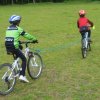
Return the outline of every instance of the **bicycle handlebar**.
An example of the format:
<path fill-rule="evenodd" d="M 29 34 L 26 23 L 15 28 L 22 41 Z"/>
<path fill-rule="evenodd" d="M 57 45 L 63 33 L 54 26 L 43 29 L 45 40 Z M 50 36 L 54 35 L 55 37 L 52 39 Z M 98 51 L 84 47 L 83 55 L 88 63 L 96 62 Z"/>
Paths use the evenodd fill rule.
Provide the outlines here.
<path fill-rule="evenodd" d="M 19 44 L 25 44 L 34 43 L 34 44 L 39 42 L 29 41 L 19 41 Z"/>
<path fill-rule="evenodd" d="M 19 41 L 19 44 L 25 44 L 27 48 L 28 46 L 29 43 L 33 43 L 34 44 L 39 42 L 29 41 Z"/>

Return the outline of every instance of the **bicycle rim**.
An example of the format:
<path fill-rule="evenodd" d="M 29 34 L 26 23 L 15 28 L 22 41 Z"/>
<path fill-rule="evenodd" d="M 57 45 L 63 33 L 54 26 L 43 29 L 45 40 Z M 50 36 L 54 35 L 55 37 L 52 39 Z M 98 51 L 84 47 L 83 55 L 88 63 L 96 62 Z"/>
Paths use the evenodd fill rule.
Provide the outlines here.
<path fill-rule="evenodd" d="M 14 76 L 15 76 L 15 71 L 12 70 L 12 68 L 11 64 L 5 63 L 6 64 L 2 64 L 0 67 L 0 94 L 2 95 L 6 95 L 13 91 L 14 85 L 15 87 L 16 79 Z"/>
<path fill-rule="evenodd" d="M 36 79 L 40 76 L 42 72 L 43 64 L 41 56 L 37 53 L 34 53 L 33 55 L 29 57 L 28 61 L 28 65 L 27 66 L 28 72 L 30 76 L 32 79 Z"/>

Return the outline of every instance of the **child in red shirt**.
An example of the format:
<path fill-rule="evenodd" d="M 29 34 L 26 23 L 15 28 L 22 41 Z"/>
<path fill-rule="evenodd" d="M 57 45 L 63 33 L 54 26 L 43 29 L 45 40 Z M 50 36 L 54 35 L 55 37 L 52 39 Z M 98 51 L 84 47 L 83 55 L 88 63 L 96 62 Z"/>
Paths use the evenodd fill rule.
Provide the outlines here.
<path fill-rule="evenodd" d="M 88 38 L 91 43 L 90 35 L 91 37 L 91 32 L 90 27 L 93 27 L 93 22 L 92 22 L 87 18 L 85 16 L 86 13 L 85 10 L 80 10 L 79 13 L 79 17 L 80 17 L 77 21 L 77 27 L 78 27 L 80 32 L 82 36 L 82 39 L 86 38 L 85 37 L 85 32 L 88 32 Z"/>

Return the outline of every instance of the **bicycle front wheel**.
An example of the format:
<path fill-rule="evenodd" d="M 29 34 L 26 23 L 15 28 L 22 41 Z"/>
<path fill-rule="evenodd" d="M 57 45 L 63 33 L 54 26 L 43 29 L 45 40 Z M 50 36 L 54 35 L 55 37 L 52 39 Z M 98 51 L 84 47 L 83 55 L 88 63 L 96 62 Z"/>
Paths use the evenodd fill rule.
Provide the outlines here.
<path fill-rule="evenodd" d="M 34 53 L 30 56 L 29 57 L 27 65 L 27 68 L 29 76 L 33 79 L 35 79 L 39 78 L 40 74 L 41 75 L 43 67 L 43 62 L 41 57 L 38 53 Z"/>
<path fill-rule="evenodd" d="M 0 94 L 2 95 L 6 95 L 13 91 L 14 85 L 15 87 L 16 80 L 15 76 L 14 78 L 15 74 L 15 72 L 16 71 L 12 70 L 12 65 L 8 63 L 6 63 L 1 65 L 0 66 Z"/>

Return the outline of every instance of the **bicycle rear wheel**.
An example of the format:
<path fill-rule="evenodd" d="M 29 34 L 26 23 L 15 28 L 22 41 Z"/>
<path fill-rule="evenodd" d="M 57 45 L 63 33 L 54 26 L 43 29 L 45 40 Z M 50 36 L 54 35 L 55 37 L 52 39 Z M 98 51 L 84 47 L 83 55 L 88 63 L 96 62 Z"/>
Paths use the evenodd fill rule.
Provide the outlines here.
<path fill-rule="evenodd" d="M 85 58 L 86 58 L 87 54 L 87 49 L 86 48 L 82 48 L 82 57 Z"/>
<path fill-rule="evenodd" d="M 34 53 L 30 56 L 29 57 L 27 65 L 27 68 L 29 76 L 33 79 L 35 79 L 39 78 L 40 74 L 41 75 L 43 67 L 43 62 L 41 57 L 38 53 Z"/>
<path fill-rule="evenodd" d="M 15 72 L 16 71 L 12 70 L 12 65 L 8 63 L 6 63 L 1 65 L 0 66 L 0 94 L 2 95 L 6 95 L 13 91 L 13 89 L 15 85 L 16 81 L 16 77 L 13 76 L 15 76 Z"/>

